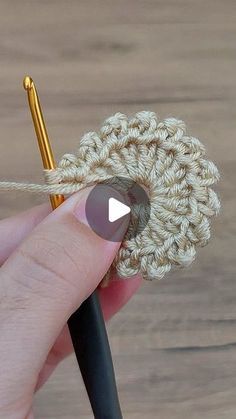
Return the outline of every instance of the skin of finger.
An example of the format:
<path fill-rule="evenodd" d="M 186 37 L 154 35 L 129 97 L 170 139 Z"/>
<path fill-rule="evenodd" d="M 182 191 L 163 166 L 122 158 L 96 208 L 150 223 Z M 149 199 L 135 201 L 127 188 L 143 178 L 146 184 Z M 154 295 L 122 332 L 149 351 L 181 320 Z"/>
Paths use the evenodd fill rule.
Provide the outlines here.
<path fill-rule="evenodd" d="M 57 299 L 56 293 L 59 292 L 61 298 L 65 297 L 67 302 L 67 294 L 72 292 L 71 297 L 73 299 L 74 290 L 73 285 L 78 290 L 78 278 L 85 277 L 90 273 L 95 280 L 99 277 L 104 275 L 120 245 L 119 243 L 104 240 L 98 236 L 86 225 L 78 221 L 73 214 L 73 208 L 77 203 L 78 198 L 73 196 L 62 205 L 44 219 L 21 244 L 16 251 L 12 253 L 3 265 L 1 272 L 7 272 L 11 279 L 17 272 L 16 279 L 17 284 L 25 286 L 25 292 L 29 284 L 29 291 L 35 285 L 32 280 L 39 265 L 46 264 L 47 275 L 56 275 L 57 279 L 62 279 L 62 281 L 58 281 L 56 289 L 54 282 L 46 279 L 43 285 L 39 282 L 40 289 L 33 290 L 42 292 L 42 294 L 51 295 L 49 291 L 53 292 L 53 298 Z M 92 290 L 88 286 L 88 281 L 81 281 L 80 285 L 81 289 L 81 293 L 85 292 L 85 298 Z M 83 200 L 83 196 L 87 197 L 89 190 L 84 190 L 82 195 L 80 192 L 80 200 Z M 30 284 L 26 283 L 29 275 L 30 273 Z M 20 277 L 25 279 L 19 279 L 18 271 L 21 273 Z M 37 264 L 36 255 L 40 263 Z M 91 264 L 87 263 L 91 258 Z M 63 278 L 67 278 L 67 281 L 63 281 Z M 36 295 L 38 301 L 40 295 Z"/>
<path fill-rule="evenodd" d="M 0 248 L 0 264 L 3 264 L 10 255 L 30 233 L 51 211 L 50 205 L 45 203 L 46 204 L 39 205 L 14 216 L 4 219 L 0 221 L 0 235 L 1 239 Z M 130 297 L 140 285 L 142 280 L 140 276 L 135 276 L 127 281 L 123 279 L 118 278 L 116 274 L 112 274 L 112 275 L 109 287 L 99 289 L 99 295 L 105 319 L 107 320 L 115 314 L 130 298 Z M 70 352 L 72 348 L 70 343 Z"/>
<path fill-rule="evenodd" d="M 51 211 L 50 204 L 43 204 L 34 207 L 28 210 L 14 216 L 4 219 L 0 221 L 0 267 L 9 256 L 29 233 L 32 231 L 34 227 L 42 221 Z"/>
<path fill-rule="evenodd" d="M 0 251 L 0 263 L 3 263 L 15 249 L 37 224 L 41 222 L 51 211 L 49 204 L 44 204 L 32 208 L 17 215 L 0 221 L 1 242 Z M 99 295 L 105 319 L 108 320 L 123 306 L 127 303 L 127 302 L 140 286 L 142 280 L 140 276 L 133 277 L 127 280 L 121 280 L 115 275 L 113 274 L 109 287 L 99 289 Z M 41 387 L 55 368 L 58 363 L 72 352 L 73 349 L 67 326 L 65 325 L 63 329 L 49 353 L 47 360 L 39 376 L 37 387 Z"/>
<path fill-rule="evenodd" d="M 0 248 L 0 264 L 3 264 L 5 261 L 16 248 L 30 233 L 51 211 L 50 205 L 45 203 L 34 207 L 17 215 L 0 221 L 0 235 L 1 239 Z M 128 281 L 118 278 L 116 274 L 112 274 L 110 285 L 109 287 L 99 289 L 99 294 L 105 319 L 107 320 L 115 314 L 119 309 L 119 305 L 124 306 L 126 297 L 130 295 L 130 289 L 132 294 L 135 290 L 136 284 L 141 284 L 141 277 L 137 276 L 129 279 Z"/>
<path fill-rule="evenodd" d="M 73 201 L 65 203 L 46 218 L 5 262 L 1 269 L 0 294 L 9 297 L 4 301 L 5 307 L 0 309 L 1 333 L 1 359 L 8 360 L 2 365 L 3 369 L 2 379 L 5 383 L 4 387 L 0 389 L 0 396 L 8 395 L 14 401 L 16 396 L 20 398 L 22 388 L 23 395 L 28 390 L 28 395 L 35 387 L 37 378 L 49 351 L 67 320 L 72 313 L 87 296 L 91 293 L 101 280 L 111 263 L 119 246 L 119 243 L 108 242 L 95 235 L 87 226 L 76 221 L 71 212 L 67 212 L 65 205 L 72 205 L 78 201 L 73 196 Z M 40 255 L 40 263 L 34 260 L 35 254 Z M 14 362 L 14 370 L 7 364 Z M 42 266 L 42 262 L 47 264 L 45 273 L 45 265 Z M 37 348 L 37 356 L 35 356 L 35 348 Z M 8 399 L 5 403 L 12 402 Z"/>
<path fill-rule="evenodd" d="M 34 415 L 32 410 L 32 408 L 30 412 L 25 419 L 34 419 Z"/>
<path fill-rule="evenodd" d="M 115 274 L 108 287 L 104 288 L 99 288 L 99 296 L 105 320 L 107 321 L 119 311 L 132 297 L 142 284 L 142 279 L 140 275 L 136 275 L 135 277 L 127 279 L 119 279 Z M 66 324 L 49 353 L 44 366 L 39 375 L 38 381 L 36 389 L 37 391 L 45 383 L 56 367 L 62 360 L 73 352 L 73 348 L 67 325 Z"/>

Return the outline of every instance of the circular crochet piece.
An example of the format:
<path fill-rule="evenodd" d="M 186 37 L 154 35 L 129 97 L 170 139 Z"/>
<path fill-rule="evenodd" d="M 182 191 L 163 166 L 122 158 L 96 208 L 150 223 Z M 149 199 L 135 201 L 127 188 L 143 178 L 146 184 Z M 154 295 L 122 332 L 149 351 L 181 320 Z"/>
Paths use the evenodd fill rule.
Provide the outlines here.
<path fill-rule="evenodd" d="M 174 265 L 181 266 L 187 266 L 194 260 L 197 246 L 205 246 L 210 238 L 210 218 L 218 213 L 220 204 L 216 193 L 210 188 L 219 178 L 218 170 L 212 162 L 204 158 L 205 150 L 201 142 L 197 139 L 186 134 L 186 128 L 183 121 L 171 118 L 159 122 L 155 113 L 145 111 L 136 114 L 133 118 L 129 119 L 126 115 L 118 113 L 106 120 L 99 133 L 90 132 L 83 136 L 76 154 L 65 154 L 56 170 L 46 172 L 46 182 L 51 185 L 64 185 L 63 193 L 71 193 L 88 185 L 103 182 L 112 177 L 121 176 L 129 178 L 143 187 L 148 195 L 150 203 L 150 216 L 146 227 L 135 237 L 131 237 L 128 230 L 111 268 L 115 268 L 120 277 L 129 277 L 141 272 L 143 278 L 150 280 L 162 278 Z M 132 227 L 132 213 L 130 223 Z"/>

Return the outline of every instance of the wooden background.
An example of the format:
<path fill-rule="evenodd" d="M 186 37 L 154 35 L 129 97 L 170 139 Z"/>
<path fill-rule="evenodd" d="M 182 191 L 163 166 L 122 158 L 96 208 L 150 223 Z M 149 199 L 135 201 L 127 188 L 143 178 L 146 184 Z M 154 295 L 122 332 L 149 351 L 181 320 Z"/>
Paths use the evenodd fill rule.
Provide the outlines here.
<path fill-rule="evenodd" d="M 236 218 L 235 198 L 236 86 L 236 2 L 232 0 L 202 0 L 40 1 L 5 1 L 0 3 L 0 178 L 24 181 L 41 181 L 41 165 L 26 99 L 21 83 L 23 76 L 29 72 L 37 82 L 55 152 L 58 158 L 65 152 L 74 150 L 82 134 L 88 130 L 96 130 L 104 118 L 117 111 L 132 114 L 139 110 L 148 109 L 156 111 L 161 118 L 172 115 L 185 119 L 191 133 L 199 137 L 207 146 L 208 154 L 218 165 L 222 173 L 222 180 L 218 187 L 223 203 L 222 215 L 213 224 L 213 238 L 208 247 L 200 251 L 197 260 L 190 269 L 172 273 L 162 281 L 155 283 L 146 283 L 125 309 L 111 321 L 108 327 L 113 354 L 124 418 L 131 419 L 184 419 L 236 419 L 236 319 L 235 240 Z M 86 419 L 92 416 L 74 358 L 72 356 L 61 365 L 45 387 L 36 397 L 35 410 L 37 419 Z M 0 217 L 5 217 L 43 201 L 44 197 L 19 193 L 1 193 Z"/>

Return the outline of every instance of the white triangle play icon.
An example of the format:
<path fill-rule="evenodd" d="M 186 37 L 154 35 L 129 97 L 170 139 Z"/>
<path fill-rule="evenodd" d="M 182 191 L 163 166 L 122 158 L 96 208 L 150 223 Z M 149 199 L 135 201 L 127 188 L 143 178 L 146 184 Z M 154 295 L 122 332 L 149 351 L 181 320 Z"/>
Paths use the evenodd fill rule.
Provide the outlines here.
<path fill-rule="evenodd" d="M 118 200 L 114 198 L 109 198 L 108 217 L 110 222 L 113 222 L 126 215 L 129 213 L 130 213 L 130 207 L 124 204 Z"/>

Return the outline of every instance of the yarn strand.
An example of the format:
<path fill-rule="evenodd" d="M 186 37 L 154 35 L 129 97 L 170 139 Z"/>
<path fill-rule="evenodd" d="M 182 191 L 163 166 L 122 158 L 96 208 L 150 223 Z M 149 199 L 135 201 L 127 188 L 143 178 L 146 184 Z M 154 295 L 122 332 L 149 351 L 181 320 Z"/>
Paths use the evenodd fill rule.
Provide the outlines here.
<path fill-rule="evenodd" d="M 0 190 L 10 191 L 17 190 L 35 193 L 58 194 L 69 195 L 88 186 L 108 180 L 112 177 L 121 176 L 128 178 L 144 187 L 148 194 L 150 202 L 150 218 L 144 230 L 135 237 L 131 237 L 128 230 L 111 268 L 115 268 L 121 277 L 127 277 L 132 276 L 140 272 L 145 279 L 160 279 L 174 266 L 187 266 L 194 260 L 197 246 L 205 246 L 210 238 L 210 219 L 220 211 L 220 203 L 216 194 L 210 187 L 219 180 L 219 173 L 214 163 L 205 158 L 205 148 L 199 140 L 186 134 L 186 128 L 183 121 L 171 118 L 159 122 L 156 113 L 144 111 L 137 113 L 132 119 L 119 112 L 106 120 L 99 133 L 91 132 L 84 135 L 75 154 L 64 154 L 56 169 L 44 171 L 45 185 L 30 183 L 0 182 Z"/>

